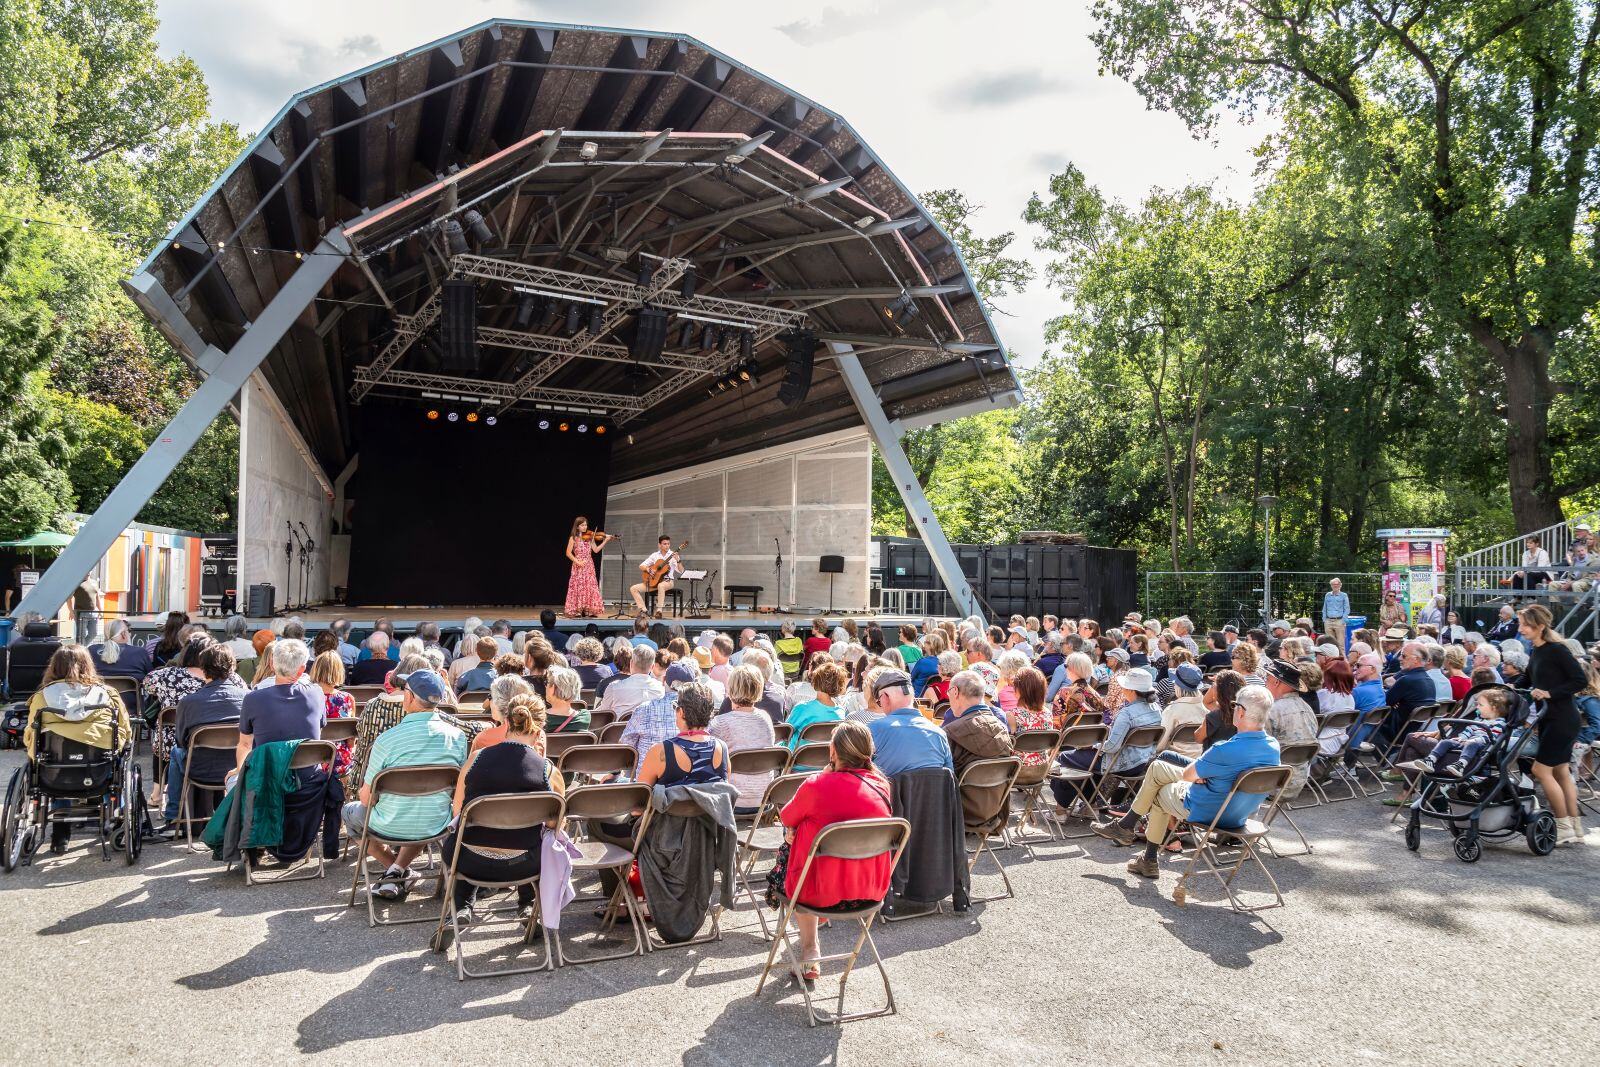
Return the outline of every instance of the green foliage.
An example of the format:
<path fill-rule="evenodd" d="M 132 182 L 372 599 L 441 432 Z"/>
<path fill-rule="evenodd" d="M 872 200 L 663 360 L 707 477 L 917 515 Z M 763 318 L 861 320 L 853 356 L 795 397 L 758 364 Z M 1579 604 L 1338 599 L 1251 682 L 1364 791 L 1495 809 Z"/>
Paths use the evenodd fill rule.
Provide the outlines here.
<path fill-rule="evenodd" d="M 208 93 L 198 67 L 185 55 L 165 60 L 158 54 L 154 0 L 0 0 L 0 213 L 68 225 L 23 224 L 0 218 L 0 382 L 8 401 L 0 420 L 0 537 L 17 537 L 48 527 L 64 509 L 94 510 L 195 386 L 191 372 L 121 293 L 119 283 L 151 242 L 107 236 L 106 229 L 144 235 L 164 232 L 245 144 L 237 128 L 208 119 Z M 212 428 L 139 516 L 145 522 L 209 531 L 231 528 L 237 477 L 237 429 L 224 419 Z"/>

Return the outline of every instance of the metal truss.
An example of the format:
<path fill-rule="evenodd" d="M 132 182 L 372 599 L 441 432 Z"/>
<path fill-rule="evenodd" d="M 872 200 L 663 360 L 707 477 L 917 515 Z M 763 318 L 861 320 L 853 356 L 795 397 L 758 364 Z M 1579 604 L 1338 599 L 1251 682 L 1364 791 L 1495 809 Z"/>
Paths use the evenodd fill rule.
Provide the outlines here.
<path fill-rule="evenodd" d="M 372 386 L 401 359 L 418 337 L 438 319 L 441 308 L 441 293 L 436 289 L 417 312 L 409 316 L 397 316 L 394 320 L 394 334 L 373 362 L 361 370 L 371 371 L 372 380 L 364 382 L 360 374 L 351 390 L 352 399 L 357 402 L 363 399 Z"/>
<path fill-rule="evenodd" d="M 443 392 L 469 399 L 497 401 L 500 408 L 507 408 L 521 401 L 542 404 L 579 405 L 607 409 L 613 412 L 636 414 L 643 411 L 647 405 L 642 397 L 620 394 L 599 393 L 592 390 L 541 387 L 520 391 L 515 383 L 402 370 L 390 370 L 380 379 L 373 376 L 368 368 L 358 368 L 355 373 L 357 380 L 366 383 L 369 389 L 378 386 L 430 392 Z"/>

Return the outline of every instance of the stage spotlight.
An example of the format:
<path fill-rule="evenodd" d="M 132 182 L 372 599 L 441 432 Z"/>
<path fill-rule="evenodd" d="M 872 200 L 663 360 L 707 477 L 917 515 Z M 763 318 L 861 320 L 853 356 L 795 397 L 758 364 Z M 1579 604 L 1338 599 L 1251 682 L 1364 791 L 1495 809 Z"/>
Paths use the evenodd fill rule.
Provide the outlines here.
<path fill-rule="evenodd" d="M 454 219 L 448 219 L 443 225 L 442 230 L 448 250 L 451 255 L 458 255 L 465 254 L 470 250 L 461 223 Z"/>
<path fill-rule="evenodd" d="M 577 303 L 568 304 L 565 315 L 565 329 L 568 334 L 576 334 L 582 321 L 583 307 Z"/>
<path fill-rule="evenodd" d="M 474 209 L 470 209 L 463 214 L 463 219 L 472 237 L 482 245 L 493 243 L 494 236 L 481 213 Z"/>
<path fill-rule="evenodd" d="M 587 424 L 583 423 L 579 423 L 576 427 L 577 432 L 581 434 L 587 432 L 588 428 Z"/>
<path fill-rule="evenodd" d="M 641 287 L 648 288 L 652 282 L 655 268 L 652 262 L 646 259 L 641 259 L 641 263 L 637 275 L 637 284 Z"/>
<path fill-rule="evenodd" d="M 603 424 L 597 424 L 594 431 L 598 435 L 604 435 L 607 431 L 607 427 Z"/>
<path fill-rule="evenodd" d="M 440 413 L 437 409 L 431 409 L 426 412 L 426 418 L 431 421 L 439 419 Z"/>
<path fill-rule="evenodd" d="M 694 295 L 697 283 L 697 272 L 691 268 L 683 274 L 680 285 L 680 297 L 686 300 L 691 299 Z"/>
<path fill-rule="evenodd" d="M 753 359 L 753 348 L 754 342 L 753 333 L 749 331 L 743 331 L 740 335 L 739 346 L 741 358 L 748 363 Z"/>
<path fill-rule="evenodd" d="M 459 414 L 453 411 L 448 413 L 447 418 L 448 422 L 454 423 L 459 420 Z"/>
<path fill-rule="evenodd" d="M 721 342 L 721 330 L 716 324 L 708 324 L 702 336 L 701 345 L 702 351 L 714 351 Z"/>
<path fill-rule="evenodd" d="M 679 339 L 678 347 L 685 349 L 692 348 L 694 341 L 694 336 L 695 326 L 692 321 L 684 320 Z"/>
<path fill-rule="evenodd" d="M 717 391 L 720 392 L 726 391 L 728 387 L 726 379 L 718 379 L 716 386 Z"/>
<path fill-rule="evenodd" d="M 469 423 L 475 423 L 480 420 L 477 412 L 469 412 L 466 416 L 466 421 Z"/>
<path fill-rule="evenodd" d="M 484 419 L 486 426 L 493 426 L 497 424 L 497 417 L 493 415 L 489 415 Z"/>
<path fill-rule="evenodd" d="M 627 434 L 625 439 L 627 444 L 631 446 L 635 442 L 632 434 Z"/>
<path fill-rule="evenodd" d="M 748 364 L 741 364 L 737 370 L 738 378 L 743 382 L 749 382 L 752 376 Z"/>
<path fill-rule="evenodd" d="M 565 422 L 561 422 L 558 428 L 560 432 L 567 432 L 569 429 L 569 423 Z"/>
<path fill-rule="evenodd" d="M 592 335 L 598 335 L 602 332 L 604 313 L 604 308 L 600 305 L 591 305 L 588 318 L 587 332 Z"/>
<path fill-rule="evenodd" d="M 538 428 L 542 431 L 546 431 L 550 429 L 550 422 L 546 419 L 541 419 L 538 423 Z"/>
<path fill-rule="evenodd" d="M 518 328 L 526 328 L 531 321 L 536 307 L 536 298 L 531 294 L 523 294 L 519 299 L 516 306 L 515 323 Z"/>
<path fill-rule="evenodd" d="M 540 330 L 547 331 L 555 322 L 559 313 L 559 307 L 556 300 L 546 300 L 538 324 Z"/>
<path fill-rule="evenodd" d="M 708 385 L 707 390 L 706 390 L 708 398 L 714 398 L 717 394 L 718 391 L 715 383 Z"/>

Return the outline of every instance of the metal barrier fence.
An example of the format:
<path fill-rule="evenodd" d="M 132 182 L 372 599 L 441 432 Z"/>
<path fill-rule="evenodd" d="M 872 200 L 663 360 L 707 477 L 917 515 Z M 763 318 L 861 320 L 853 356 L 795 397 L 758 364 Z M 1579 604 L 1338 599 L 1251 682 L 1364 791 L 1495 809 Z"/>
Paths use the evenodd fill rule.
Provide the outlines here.
<path fill-rule="evenodd" d="M 1144 573 L 1142 613 L 1164 620 L 1186 614 L 1201 632 L 1232 623 L 1242 630 L 1263 624 L 1263 576 L 1261 572 L 1149 571 Z M 1382 573 L 1273 571 L 1272 576 L 1272 618 L 1292 620 L 1305 615 L 1321 627 L 1323 597 L 1329 590 L 1329 580 L 1339 578 L 1350 601 L 1350 613 L 1375 619 L 1382 599 Z"/>

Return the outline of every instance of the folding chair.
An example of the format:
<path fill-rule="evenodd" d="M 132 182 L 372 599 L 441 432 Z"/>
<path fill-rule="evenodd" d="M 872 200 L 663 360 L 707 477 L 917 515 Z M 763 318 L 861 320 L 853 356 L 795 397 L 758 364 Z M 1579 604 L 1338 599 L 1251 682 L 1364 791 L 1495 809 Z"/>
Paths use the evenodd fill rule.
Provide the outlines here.
<path fill-rule="evenodd" d="M 812 723 L 803 728 L 801 732 L 801 743 L 826 742 L 830 741 L 834 733 L 844 720 L 828 720 Z"/>
<path fill-rule="evenodd" d="M 134 730 L 147 729 L 151 736 L 152 762 L 152 782 L 159 786 L 164 793 L 170 762 L 170 752 L 166 758 L 158 758 L 155 749 L 155 739 L 163 728 L 175 726 L 176 717 L 176 707 L 159 709 L 154 726 L 144 727 L 142 718 Z"/>
<path fill-rule="evenodd" d="M 756 861 L 764 855 L 776 856 L 784 842 L 784 827 L 777 822 L 778 814 L 810 776 L 805 774 L 780 774 L 768 784 L 756 814 L 746 828 L 739 842 L 736 869 L 739 879 L 734 891 L 749 899 L 755 909 L 764 939 L 770 940 L 774 934 L 768 928 L 761 896 L 750 884 L 750 873 Z M 756 749 L 749 752 L 777 752 L 779 749 Z"/>
<path fill-rule="evenodd" d="M 831 753 L 831 741 L 817 741 L 815 742 L 803 742 L 793 750 L 785 773 L 795 773 L 797 768 L 811 768 L 806 774 L 826 765 Z"/>
<path fill-rule="evenodd" d="M 892 872 L 909 840 L 910 824 L 902 818 L 847 820 L 829 825 L 816 835 L 797 881 L 793 898 L 785 897 L 777 922 L 777 929 L 755 992 L 759 996 L 774 966 L 778 950 L 781 945 L 788 967 L 804 998 L 811 1027 L 823 1021 L 831 1024 L 893 1014 L 897 1011 L 887 970 L 871 935 L 871 924 L 883 905 L 882 898 L 866 907 L 852 910 L 814 909 L 797 902 L 803 897 L 810 872 L 818 857 L 863 860 L 890 852 L 889 868 Z M 791 916 L 799 914 L 836 921 L 854 920 L 861 930 L 850 952 L 825 955 L 814 961 L 801 961 L 788 929 Z M 886 1005 L 878 1010 L 844 1013 L 845 987 L 863 947 L 870 949 L 871 960 L 878 969 L 886 995 Z M 800 975 L 806 963 L 822 964 L 843 961 L 845 965 L 839 980 L 837 1007 L 831 1014 L 820 1013 L 813 1001 L 812 992 Z"/>
<path fill-rule="evenodd" d="M 594 689 L 582 689 L 580 695 L 582 700 L 587 707 L 594 707 L 599 699 Z"/>
<path fill-rule="evenodd" d="M 364 685 L 362 686 L 346 686 L 343 690 L 351 699 L 355 707 L 359 709 L 365 705 L 368 701 L 384 692 L 383 685 Z"/>
<path fill-rule="evenodd" d="M 1327 787 L 1336 782 L 1344 785 L 1350 795 L 1339 800 L 1353 799 L 1362 792 L 1352 773 L 1343 765 L 1343 758 L 1348 749 L 1361 716 L 1359 712 L 1352 710 L 1330 712 L 1319 717 L 1318 737 L 1328 730 L 1345 731 L 1345 740 L 1337 752 L 1331 755 L 1319 754 L 1313 762 L 1313 770 L 1320 764 L 1328 768 L 1327 777 L 1320 783 L 1314 773 L 1308 783 L 1323 803 L 1334 803 Z"/>
<path fill-rule="evenodd" d="M 1375 743 L 1367 739 L 1358 743 L 1356 739 L 1368 726 L 1373 728 L 1365 733 L 1368 738 L 1372 738 L 1388 716 L 1387 706 L 1380 706 L 1369 710 L 1361 715 L 1356 725 L 1352 727 L 1345 749 L 1340 755 L 1340 764 L 1346 768 L 1344 772 L 1362 795 L 1368 797 L 1381 795 L 1387 792 L 1387 787 L 1374 769 L 1361 763 L 1362 755 L 1371 755 L 1376 762 L 1377 751 Z M 1368 789 L 1360 784 L 1360 774 L 1364 772 L 1372 779 L 1373 788 Z M 1343 762 L 1350 754 L 1353 748 L 1355 753 L 1355 760 L 1347 766 Z"/>
<path fill-rule="evenodd" d="M 366 810 L 356 856 L 356 866 L 348 906 L 355 907 L 357 886 L 365 886 L 369 927 L 380 925 L 402 925 L 427 921 L 432 916 L 427 913 L 401 919 L 379 918 L 373 895 L 374 883 L 371 872 L 367 844 L 375 842 L 395 848 L 407 846 L 422 846 L 426 854 L 434 861 L 427 876 L 435 881 L 435 894 L 443 893 L 447 877 L 435 857 L 435 848 L 449 833 L 448 825 L 433 835 L 419 839 L 393 838 L 374 832 L 370 825 L 372 814 L 384 796 L 419 797 L 440 793 L 453 792 L 462 769 L 452 764 L 391 767 L 380 772 L 371 782 L 372 805 Z"/>
<path fill-rule="evenodd" d="M 542 889 L 539 876 L 502 881 L 484 881 L 459 873 L 458 866 L 465 836 L 471 827 L 513 831 L 531 831 L 552 822 L 560 826 L 565 806 L 561 796 L 550 791 L 523 794 L 503 794 L 479 797 L 468 803 L 462 811 L 446 884 L 458 880 L 477 888 L 501 891 L 531 885 L 535 892 L 534 907 L 522 930 L 522 944 L 532 944 L 536 926 L 543 936 L 544 957 L 542 963 L 476 972 L 467 967 L 462 942 L 462 932 L 453 903 L 453 894 L 447 889 L 442 893 L 439 919 L 431 944 L 438 946 L 447 922 L 451 931 L 458 979 L 493 977 L 554 970 L 556 957 L 548 931 L 541 922 L 538 895 Z M 488 915 L 473 924 L 473 928 L 488 924 Z"/>
<path fill-rule="evenodd" d="M 608 870 L 615 872 L 618 883 L 608 903 L 601 933 L 608 931 L 614 923 L 619 906 L 626 912 L 633 934 L 634 945 L 631 949 L 570 959 L 560 928 L 553 933 L 558 965 L 583 964 L 644 954 L 649 948 L 641 911 L 628 883 L 628 874 L 651 819 L 651 788 L 637 782 L 581 786 L 566 792 L 564 813 L 566 819 L 616 821 L 633 816 L 635 809 L 643 809 L 634 826 L 630 843 L 626 848 L 600 839 L 576 842 L 581 856 L 572 865 L 574 876 Z M 578 749 L 572 755 L 593 753 L 599 749 Z"/>
<path fill-rule="evenodd" d="M 1281 765 L 1273 767 L 1258 767 L 1239 775 L 1212 821 L 1204 827 L 1185 823 L 1188 831 L 1194 835 L 1196 843 L 1190 854 L 1190 863 L 1174 888 L 1173 900 L 1180 905 L 1187 904 L 1188 890 L 1201 862 L 1218 880 L 1228 897 L 1230 906 L 1235 912 L 1246 913 L 1284 905 L 1284 899 L 1276 882 L 1253 846 L 1268 834 L 1266 824 L 1252 817 L 1239 827 L 1221 827 L 1219 823 L 1236 793 L 1265 794 L 1268 804 L 1274 804 L 1289 780 L 1291 769 Z M 1276 898 L 1276 904 L 1245 907 L 1231 885 L 1247 860 L 1253 861 L 1267 879 Z M 1218 847 L 1223 847 L 1222 835 L 1227 835 L 1226 847 L 1238 849 L 1238 859 L 1225 876 L 1219 865 Z"/>
<path fill-rule="evenodd" d="M 710 907 L 711 926 L 707 932 L 680 942 L 665 942 L 647 927 L 647 938 L 653 950 L 675 949 L 695 945 L 722 941 L 721 918 L 721 905 L 714 900 Z M 656 815 L 686 818 L 710 818 L 696 801 L 686 799 L 673 803 Z M 641 842 L 646 838 L 642 835 L 637 839 Z M 652 828 L 656 825 L 652 819 Z"/>
<path fill-rule="evenodd" d="M 1398 757 L 1406 739 L 1414 728 L 1419 728 L 1433 718 L 1445 715 L 1448 709 L 1446 704 L 1431 703 L 1417 706 L 1409 713 L 1386 748 L 1379 753 L 1377 760 L 1378 764 L 1391 772 L 1395 772 L 1394 759 Z"/>
<path fill-rule="evenodd" d="M 190 774 L 196 751 L 207 750 L 237 751 L 240 736 L 238 724 L 216 724 L 198 727 L 190 733 L 186 750 L 185 766 L 180 786 L 178 819 L 184 826 L 187 847 L 194 852 L 193 828 L 197 818 L 192 815 L 191 790 L 198 790 L 219 794 L 226 792 L 225 782 L 207 783 L 194 780 Z"/>
<path fill-rule="evenodd" d="M 1280 764 L 1291 769 L 1301 766 L 1308 766 L 1319 750 L 1319 743 L 1314 740 L 1281 743 L 1279 752 Z M 1262 820 L 1262 824 L 1269 828 L 1279 815 L 1286 820 L 1299 838 L 1304 850 L 1287 855 L 1307 855 L 1313 852 L 1312 846 L 1289 812 L 1290 804 L 1284 800 L 1283 793 L 1288 783 L 1273 801 Z M 1262 840 L 1276 858 L 1284 855 L 1278 851 L 1268 836 Z"/>
<path fill-rule="evenodd" d="M 459 694 L 457 698 L 458 705 L 467 704 L 477 704 L 481 705 L 489 699 L 490 695 L 489 690 L 472 690 Z"/>
<path fill-rule="evenodd" d="M 1178 744 L 1196 744 L 1198 732 L 1202 723 L 1177 723 L 1172 729 L 1170 734 L 1166 734 L 1158 745 L 1158 752 L 1175 749 Z"/>
<path fill-rule="evenodd" d="M 758 774 L 781 775 L 786 771 L 791 753 L 785 746 L 774 745 L 769 747 L 749 748 L 729 753 L 729 775 L 754 775 Z M 756 815 L 735 815 L 736 821 L 749 822 L 758 817 L 760 812 L 759 807 Z"/>
<path fill-rule="evenodd" d="M 1101 763 L 1112 762 L 1123 750 L 1147 747 L 1153 748 L 1160 742 L 1165 731 L 1159 724 L 1131 729 L 1125 736 L 1122 746 L 1109 752 L 1102 751 Z M 1094 795 L 1109 804 L 1111 795 L 1108 791 L 1108 784 L 1119 783 L 1132 791 L 1136 791 L 1144 776 L 1148 762 L 1137 773 L 1108 771 L 1101 775 Z"/>
<path fill-rule="evenodd" d="M 545 754 L 547 758 L 559 762 L 561 756 L 574 749 L 597 744 L 596 734 L 588 731 L 575 731 L 564 733 L 549 734 L 545 736 Z"/>
<path fill-rule="evenodd" d="M 598 736 L 605 728 L 616 721 L 616 713 L 611 711 L 603 711 L 595 710 L 590 712 L 590 721 L 589 730 Z"/>
<path fill-rule="evenodd" d="M 325 863 L 318 839 L 313 839 L 309 852 L 316 852 L 316 861 L 314 869 L 303 859 L 263 877 L 250 859 L 252 850 L 244 850 L 243 866 L 247 886 L 322 878 L 325 874 Z M 294 771 L 331 764 L 336 754 L 336 745 L 332 740 L 301 740 L 290 760 L 289 769 Z M 253 750 L 246 763 L 255 755 Z"/>
<path fill-rule="evenodd" d="M 324 723 L 320 732 L 322 739 L 335 742 L 352 741 L 357 737 L 359 721 L 356 717 L 351 716 L 335 719 L 330 719 Z"/>
<path fill-rule="evenodd" d="M 605 745 L 616 744 L 620 742 L 626 727 L 626 722 L 612 722 L 603 728 L 599 734 L 599 743 Z"/>
<path fill-rule="evenodd" d="M 964 821 L 968 819 L 979 826 L 996 818 L 1007 803 L 1021 766 L 1021 760 L 1015 756 L 979 760 L 967 765 L 957 782 L 958 792 L 962 796 Z M 969 879 L 983 855 L 988 855 L 999 871 L 1006 889 L 1005 893 L 987 897 L 971 896 L 970 900 L 975 903 L 1016 897 L 1003 864 L 988 846 L 993 833 L 967 826 L 967 832 L 978 837 L 977 848 L 973 851 L 968 867 Z M 965 790 L 968 786 L 978 789 L 993 789 L 998 800 L 987 810 L 968 811 L 965 804 Z M 998 831 L 1003 842 L 1009 846 L 1009 836 L 1006 825 L 1002 824 Z"/>
<path fill-rule="evenodd" d="M 1109 735 L 1109 726 L 1097 723 L 1072 726 L 1063 731 L 1057 751 L 1093 749 L 1094 753 L 1088 768 L 1081 769 L 1056 763 L 1047 773 L 1046 780 L 1064 781 L 1076 791 L 1078 799 L 1075 803 L 1082 803 L 1088 810 L 1082 818 L 1086 824 L 1093 820 L 1094 814 L 1090 801 L 1096 790 L 1095 773 L 1103 754 L 1100 747 Z M 1075 834 L 1068 834 L 1052 811 L 1046 811 L 1047 819 L 1058 839 L 1075 839 L 1093 836 L 1092 830 Z"/>
<path fill-rule="evenodd" d="M 574 781 L 580 778 L 590 780 L 609 775 L 632 771 L 637 758 L 636 752 L 631 746 L 611 744 L 587 744 L 567 749 L 555 763 L 564 776 L 570 776 L 569 786 L 583 783 Z"/>
<path fill-rule="evenodd" d="M 1042 793 L 1060 747 L 1063 731 L 1040 728 L 1020 731 L 1013 739 L 1014 750 L 1019 757 L 1037 753 L 1044 757 L 1042 761 L 1030 765 L 1024 759 L 1013 786 L 1024 800 L 1018 818 L 1017 839 L 1032 858 L 1036 858 L 1029 837 L 1035 811 L 1040 807 Z M 1046 834 L 1055 838 L 1046 821 Z"/>
<path fill-rule="evenodd" d="M 775 743 L 780 744 L 786 744 L 793 734 L 793 727 L 787 723 L 774 723 L 774 735 Z"/>
<path fill-rule="evenodd" d="M 101 679 L 104 685 L 119 696 L 133 726 L 135 738 L 134 755 L 137 756 L 139 741 L 150 739 L 151 731 L 142 714 L 142 702 L 139 682 L 133 678 L 121 676 L 109 676 Z"/>

